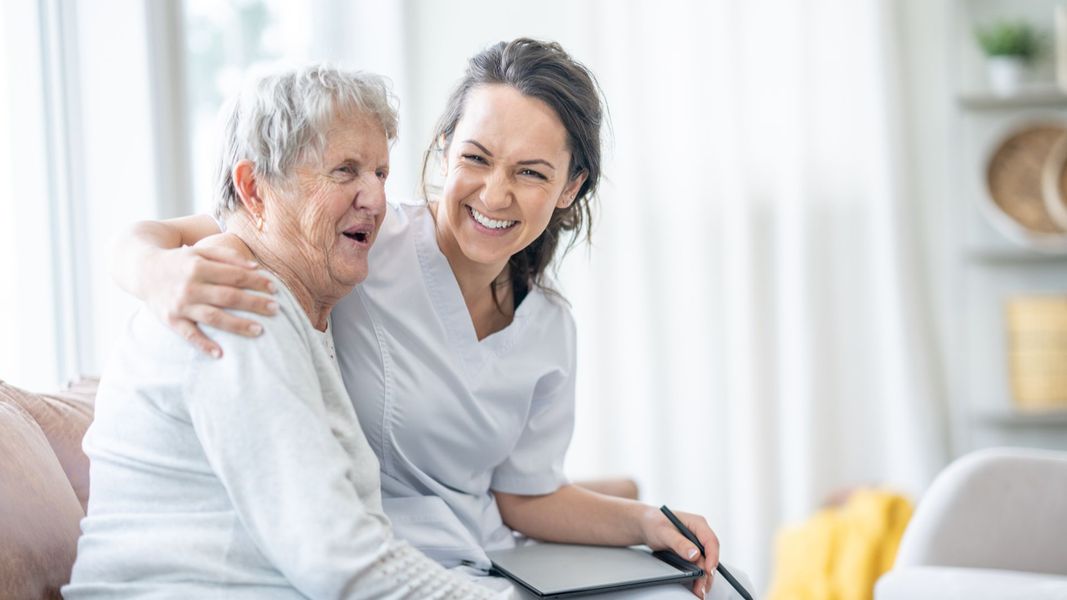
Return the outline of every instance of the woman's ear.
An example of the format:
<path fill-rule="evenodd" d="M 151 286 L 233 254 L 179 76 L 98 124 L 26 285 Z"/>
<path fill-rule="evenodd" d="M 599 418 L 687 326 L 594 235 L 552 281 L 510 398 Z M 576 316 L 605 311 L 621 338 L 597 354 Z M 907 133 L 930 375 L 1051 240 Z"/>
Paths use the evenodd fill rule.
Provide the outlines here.
<path fill-rule="evenodd" d="M 448 147 L 447 142 L 444 135 L 440 135 L 436 144 L 438 151 L 438 168 L 439 166 L 441 176 L 447 176 L 448 168 L 448 155 L 447 157 Z"/>
<path fill-rule="evenodd" d="M 262 217 L 264 208 L 263 203 L 258 191 L 254 170 L 254 163 L 246 159 L 240 161 L 233 167 L 231 175 L 234 187 L 242 205 L 254 219 Z"/>
<path fill-rule="evenodd" d="M 563 209 L 567 208 L 575 201 L 576 197 L 587 178 L 588 172 L 583 170 L 569 180 L 559 198 L 556 205 L 557 209 Z"/>

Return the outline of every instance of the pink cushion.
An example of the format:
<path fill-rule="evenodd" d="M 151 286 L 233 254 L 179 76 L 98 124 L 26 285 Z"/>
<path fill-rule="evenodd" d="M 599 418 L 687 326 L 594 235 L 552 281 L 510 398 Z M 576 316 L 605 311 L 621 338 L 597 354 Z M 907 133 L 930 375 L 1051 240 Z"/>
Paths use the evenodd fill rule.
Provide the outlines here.
<path fill-rule="evenodd" d="M 75 556 L 83 509 L 45 434 L 29 413 L 10 399 L 12 387 L 0 384 L 4 388 L 0 398 L 0 471 L 0 597 L 22 599 L 59 598 L 59 588 L 68 581 Z"/>
<path fill-rule="evenodd" d="M 83 437 L 93 418 L 94 401 L 98 379 L 86 378 L 69 385 L 66 390 L 52 394 L 37 394 L 25 391 L 0 381 L 0 399 L 5 399 L 26 411 L 39 425 L 68 479 L 84 511 L 86 510 L 89 492 L 89 462 L 81 447 Z"/>

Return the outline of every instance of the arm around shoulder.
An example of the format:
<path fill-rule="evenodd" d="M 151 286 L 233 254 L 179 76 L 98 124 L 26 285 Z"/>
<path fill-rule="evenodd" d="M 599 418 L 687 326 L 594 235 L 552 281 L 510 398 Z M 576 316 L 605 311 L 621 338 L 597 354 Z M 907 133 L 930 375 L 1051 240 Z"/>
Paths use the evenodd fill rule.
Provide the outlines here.
<path fill-rule="evenodd" d="M 111 258 L 111 273 L 116 282 L 126 291 L 144 300 L 143 283 L 150 283 L 154 260 L 164 251 L 192 245 L 205 237 L 219 232 L 218 224 L 209 215 L 193 215 L 162 221 L 139 221 L 128 228 L 114 243 Z"/>
<path fill-rule="evenodd" d="M 272 291 L 270 280 L 256 271 L 256 265 L 249 256 L 225 246 L 201 243 L 219 232 L 218 224 L 208 215 L 198 215 L 163 221 L 143 221 L 135 224 L 116 242 L 112 255 L 112 275 L 120 287 L 142 300 L 157 317 L 205 354 L 220 357 L 223 350 L 202 332 L 199 325 L 203 323 L 234 333 L 256 336 L 262 328 L 254 321 L 233 316 L 224 309 L 246 310 L 262 315 L 274 314 L 270 299 L 248 293 L 248 290 Z"/>

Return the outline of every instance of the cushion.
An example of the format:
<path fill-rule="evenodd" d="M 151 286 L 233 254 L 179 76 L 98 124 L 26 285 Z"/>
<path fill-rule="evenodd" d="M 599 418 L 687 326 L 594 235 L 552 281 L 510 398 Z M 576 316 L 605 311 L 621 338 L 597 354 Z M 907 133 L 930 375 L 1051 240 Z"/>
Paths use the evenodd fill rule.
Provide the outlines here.
<path fill-rule="evenodd" d="M 83 509 L 44 432 L 31 415 L 10 398 L 10 389 L 0 399 L 0 476 L 0 589 L 5 598 L 59 598 L 59 588 L 68 581 L 75 556 Z"/>
<path fill-rule="evenodd" d="M 64 391 L 53 394 L 37 394 L 25 391 L 0 381 L 0 400 L 6 400 L 19 406 L 31 416 L 39 425 L 66 475 L 84 511 L 86 510 L 89 492 L 89 462 L 81 447 L 82 439 L 93 418 L 93 405 L 98 379 L 84 378 L 72 384 Z"/>
<path fill-rule="evenodd" d="M 923 566 L 910 566 L 889 572 L 878 581 L 875 593 L 875 600 L 1062 600 L 1067 597 L 1067 577 L 1005 570 Z"/>

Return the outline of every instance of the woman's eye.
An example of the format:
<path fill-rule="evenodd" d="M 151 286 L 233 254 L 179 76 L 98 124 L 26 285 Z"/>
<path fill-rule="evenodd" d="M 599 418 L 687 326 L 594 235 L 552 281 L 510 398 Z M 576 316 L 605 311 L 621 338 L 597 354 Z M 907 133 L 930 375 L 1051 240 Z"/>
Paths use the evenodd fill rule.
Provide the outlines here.
<path fill-rule="evenodd" d="M 356 169 L 349 165 L 344 165 L 338 168 L 334 171 L 346 175 L 352 175 L 356 174 Z"/>
<path fill-rule="evenodd" d="M 376 171 L 376 175 L 380 181 L 385 182 L 388 176 L 388 172 L 384 170 L 380 169 Z"/>
<path fill-rule="evenodd" d="M 486 162 L 483 156 L 472 154 L 463 154 L 462 159 L 482 164 Z"/>
<path fill-rule="evenodd" d="M 528 176 L 543 180 L 547 180 L 547 177 L 543 174 L 537 171 L 530 169 L 524 169 L 520 171 L 520 175 Z"/>

